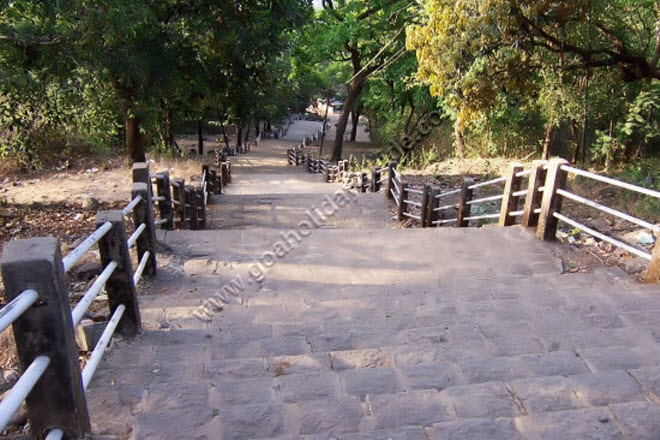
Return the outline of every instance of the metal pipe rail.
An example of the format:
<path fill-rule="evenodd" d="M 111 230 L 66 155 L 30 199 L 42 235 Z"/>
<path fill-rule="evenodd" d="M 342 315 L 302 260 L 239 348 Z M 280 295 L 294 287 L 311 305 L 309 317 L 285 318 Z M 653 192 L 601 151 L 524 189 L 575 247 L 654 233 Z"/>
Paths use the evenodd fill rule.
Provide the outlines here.
<path fill-rule="evenodd" d="M 135 286 L 139 283 L 141 276 L 144 270 L 148 260 L 150 256 L 150 252 L 146 251 L 143 255 L 135 272 L 133 277 L 133 281 Z"/>
<path fill-rule="evenodd" d="M 571 219 L 561 214 L 554 212 L 553 216 L 559 220 L 564 222 L 589 234 L 623 249 L 633 254 L 650 261 L 652 260 L 652 254 L 633 247 L 623 242 L 605 235 L 589 227 Z"/>
<path fill-rule="evenodd" d="M 168 222 L 168 219 L 159 219 L 154 221 L 154 225 L 157 226 L 164 224 Z M 203 207 L 198 207 L 198 210 L 203 210 Z"/>
<path fill-rule="evenodd" d="M 466 205 L 478 204 L 486 202 L 500 200 L 504 198 L 504 194 L 494 195 L 496 196 L 485 197 L 480 199 L 476 199 L 472 200 L 466 202 Z"/>
<path fill-rule="evenodd" d="M 407 212 L 403 212 L 403 215 L 408 217 L 411 218 L 421 221 L 421 216 L 417 215 L 413 215 L 413 214 Z"/>
<path fill-rule="evenodd" d="M 513 217 L 517 217 L 523 215 L 525 211 L 523 210 L 519 210 L 517 211 L 513 211 L 509 213 L 509 216 Z"/>
<path fill-rule="evenodd" d="M 446 205 L 438 207 L 433 209 L 434 212 L 437 212 L 452 208 L 457 208 L 460 206 L 457 204 L 449 204 L 451 205 Z"/>
<path fill-rule="evenodd" d="M 457 222 L 459 220 L 456 218 L 452 219 L 446 219 L 434 221 L 431 223 L 435 225 Z"/>
<path fill-rule="evenodd" d="M 50 358 L 46 356 L 37 356 L 21 376 L 12 388 L 10 392 L 4 397 L 0 403 L 0 432 L 3 431 L 13 415 L 20 407 L 43 374 L 50 363 Z"/>
<path fill-rule="evenodd" d="M 531 175 L 532 170 L 524 170 L 515 174 L 515 177 L 523 177 Z"/>
<path fill-rule="evenodd" d="M 635 224 L 642 227 L 656 232 L 660 232 L 660 226 L 647 222 L 643 220 L 606 206 L 561 189 L 557 189 L 557 194 L 574 201 L 581 203 L 617 217 Z"/>
<path fill-rule="evenodd" d="M 116 309 L 103 332 L 94 349 L 82 372 L 83 389 L 87 389 L 89 384 L 91 381 L 100 361 L 107 346 L 110 341 L 119 322 L 125 310 L 125 306 L 121 303 Z"/>
<path fill-rule="evenodd" d="M 74 308 L 71 314 L 74 327 L 78 325 L 91 304 L 101 291 L 110 277 L 114 272 L 118 266 L 117 262 L 113 261 L 108 264 L 85 294 Z"/>
<path fill-rule="evenodd" d="M 106 233 L 112 229 L 112 223 L 106 222 L 93 233 L 78 246 L 65 257 L 62 260 L 65 273 L 69 271 L 78 260 L 102 238 L 104 237 Z"/>
<path fill-rule="evenodd" d="M 435 199 L 438 199 L 443 198 L 448 196 L 460 194 L 461 190 L 462 189 L 457 189 L 455 190 L 454 190 L 439 194 L 435 196 Z"/>
<path fill-rule="evenodd" d="M 122 208 L 122 215 L 126 216 L 132 212 L 135 207 L 139 204 L 142 199 L 141 195 L 137 195 L 123 210 Z M 173 186 L 176 182 L 172 182 Z"/>
<path fill-rule="evenodd" d="M 421 208 L 422 206 L 422 204 L 418 202 L 415 202 L 411 200 L 404 200 L 404 203 L 409 205 L 419 207 Z"/>
<path fill-rule="evenodd" d="M 155 203 L 156 202 L 165 201 L 165 197 L 163 196 L 153 196 L 152 198 L 151 196 L 151 201 Z"/>
<path fill-rule="evenodd" d="M 409 193 L 423 195 L 423 191 L 421 190 L 410 188 L 408 188 L 407 191 Z"/>
<path fill-rule="evenodd" d="M 560 168 L 564 171 L 577 175 L 590 178 L 596 180 L 626 189 L 656 198 L 660 198 L 660 192 L 646 188 L 641 187 L 618 180 L 603 176 L 583 170 L 566 165 L 562 165 Z"/>
<path fill-rule="evenodd" d="M 514 192 L 512 194 L 513 197 L 526 197 L 527 193 L 528 195 L 528 190 L 526 189 L 524 190 L 522 190 Z"/>
<path fill-rule="evenodd" d="M 8 327 L 30 307 L 39 299 L 39 294 L 33 290 L 29 289 L 24 291 L 1 309 L 0 312 L 0 333 L 4 331 Z"/>
<path fill-rule="evenodd" d="M 391 187 L 390 190 L 390 191 L 397 205 L 400 205 L 400 201 L 395 192 Z"/>
<path fill-rule="evenodd" d="M 146 224 L 143 223 L 139 225 L 139 226 L 127 240 L 127 244 L 128 248 L 130 248 L 134 246 L 137 240 L 142 233 L 146 228 Z"/>
<path fill-rule="evenodd" d="M 491 180 L 479 183 L 477 183 L 468 187 L 468 189 L 475 189 L 504 182 L 508 179 L 505 177 L 500 177 Z"/>
<path fill-rule="evenodd" d="M 499 218 L 500 216 L 499 212 L 496 214 L 488 214 L 475 216 L 465 217 L 464 220 L 468 221 L 473 220 L 492 219 Z"/>

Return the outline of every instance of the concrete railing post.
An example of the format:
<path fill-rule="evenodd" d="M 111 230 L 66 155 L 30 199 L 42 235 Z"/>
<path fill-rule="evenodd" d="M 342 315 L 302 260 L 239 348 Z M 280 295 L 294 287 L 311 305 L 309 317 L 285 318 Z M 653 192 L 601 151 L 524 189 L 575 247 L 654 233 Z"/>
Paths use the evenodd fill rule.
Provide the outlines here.
<path fill-rule="evenodd" d="M 563 197 L 557 194 L 557 190 L 565 188 L 568 173 L 560 168 L 569 163 L 563 159 L 551 159 L 548 165 L 547 175 L 545 181 L 543 195 L 541 203 L 541 211 L 539 217 L 536 236 L 544 240 L 554 240 L 556 236 L 558 221 L 553 215 L 555 212 L 560 213 Z"/>
<path fill-rule="evenodd" d="M 175 219 L 175 225 L 180 229 L 184 229 L 187 227 L 186 214 L 185 203 L 186 205 L 185 196 L 185 179 L 172 179 L 173 187 L 173 200 L 176 201 L 175 206 L 175 216 L 178 220 L 177 222 Z"/>
<path fill-rule="evenodd" d="M 434 222 L 441 219 L 442 217 L 440 212 L 436 212 L 435 209 L 440 206 L 440 200 L 436 198 L 441 192 L 441 188 L 436 185 L 431 185 L 429 191 L 426 218 L 426 222 L 428 227 L 434 227 Z"/>
<path fill-rule="evenodd" d="M 368 174 L 364 171 L 360 173 L 360 189 L 362 193 L 366 193 L 369 185 L 368 182 Z"/>
<path fill-rule="evenodd" d="M 222 186 L 216 170 L 209 169 L 210 178 L 212 183 L 213 189 L 213 193 L 216 194 L 222 194 Z"/>
<path fill-rule="evenodd" d="M 195 188 L 195 192 L 197 204 L 198 218 L 198 224 L 200 229 L 204 229 L 206 226 L 206 202 L 204 199 L 204 193 L 202 188 Z"/>
<path fill-rule="evenodd" d="M 191 230 L 199 230 L 199 225 L 198 206 L 196 194 L 194 188 L 191 186 L 186 186 L 185 189 L 186 207 L 187 221 L 189 222 L 189 226 Z"/>
<path fill-rule="evenodd" d="M 394 170 L 395 170 L 397 166 L 397 162 L 395 161 L 391 161 L 388 165 L 388 174 L 386 192 L 386 197 L 389 199 L 393 199 L 394 197 L 392 193 L 394 186 L 393 180 L 395 179 L 395 175 Z"/>
<path fill-rule="evenodd" d="M 112 225 L 112 229 L 98 242 L 102 266 L 106 266 L 113 261 L 117 263 L 117 267 L 105 285 L 111 312 L 113 313 L 119 305 L 123 304 L 126 308 L 117 328 L 118 332 L 124 336 L 129 337 L 135 336 L 141 328 L 141 321 L 136 289 L 133 280 L 133 272 L 129 249 L 127 243 L 127 235 L 125 229 L 123 216 L 121 211 L 98 211 L 95 224 L 99 227 L 109 221 Z M 155 252 L 151 248 L 149 259 L 143 274 L 155 275 Z M 132 185 L 137 186 L 140 192 L 147 191 L 140 182 Z M 139 238 L 145 237 L 146 229 Z M 153 255 L 153 262 L 149 261 Z M 140 238 L 137 243 L 139 246 Z M 134 211 L 138 209 L 139 204 Z"/>
<path fill-rule="evenodd" d="M 470 189 L 470 186 L 474 185 L 475 181 L 471 178 L 464 178 L 462 183 L 461 190 L 459 197 L 458 217 L 457 220 L 456 227 L 469 227 L 469 220 L 464 219 L 470 216 L 471 209 L 471 205 L 467 203 L 472 200 L 473 196 L 473 189 Z"/>
<path fill-rule="evenodd" d="M 371 176 L 372 174 L 371 186 L 371 190 L 374 194 L 375 193 L 379 192 L 381 187 L 381 183 L 380 181 L 382 172 L 380 168 L 376 166 L 373 166 Z"/>
<path fill-rule="evenodd" d="M 518 177 L 517 174 L 523 171 L 523 166 L 519 164 L 511 164 L 507 176 L 501 205 L 500 216 L 498 224 L 503 227 L 514 225 L 516 218 L 509 214 L 517 210 L 520 197 L 512 194 L 521 190 L 522 177 Z"/>
<path fill-rule="evenodd" d="M 150 198 L 153 196 L 153 191 L 148 164 L 143 162 L 137 162 L 132 164 L 132 171 L 133 183 L 144 183 L 148 188 Z"/>
<path fill-rule="evenodd" d="M 169 171 L 165 170 L 158 173 L 161 177 L 157 179 L 157 195 L 164 198 L 164 200 L 158 200 L 158 206 L 161 220 L 166 218 L 167 222 L 161 224 L 161 229 L 170 230 L 174 230 L 174 214 L 172 200 L 172 194 L 169 175 Z"/>
<path fill-rule="evenodd" d="M 549 163 L 544 160 L 535 160 L 532 164 L 531 173 L 528 179 L 528 189 L 525 201 L 524 212 L 521 223 L 522 227 L 536 227 L 538 224 L 539 214 L 536 210 L 540 209 L 543 195 L 539 190 L 545 183 L 547 171 L 543 167 Z"/>
<path fill-rule="evenodd" d="M 154 219 L 153 211 L 152 209 L 153 205 L 144 197 L 148 194 L 148 190 L 143 183 L 134 183 L 131 190 L 133 198 L 141 195 L 142 201 L 133 209 L 133 218 L 135 229 L 144 223 L 146 228 L 138 238 L 136 244 L 138 256 L 138 260 L 141 260 L 143 255 L 147 252 L 150 252 L 143 274 L 148 277 L 156 275 L 156 258 L 155 245 L 156 241 Z"/>
<path fill-rule="evenodd" d="M 421 205 L 420 212 L 420 227 L 425 228 L 431 226 L 429 223 L 429 205 L 432 201 L 431 196 L 431 184 L 424 184 L 422 191 Z"/>
<path fill-rule="evenodd" d="M 404 201 L 408 196 L 408 190 L 409 184 L 401 179 L 400 184 L 401 191 L 399 195 L 400 198 L 397 213 L 399 222 L 405 220 L 404 212 L 406 212 L 406 204 Z"/>
<path fill-rule="evenodd" d="M 28 419 L 34 438 L 44 438 L 51 428 L 63 429 L 67 438 L 82 438 L 88 435 L 91 429 L 85 394 L 83 388 L 77 348 L 75 339 L 66 281 L 59 243 L 56 238 L 32 238 L 7 242 L 4 246 L 0 263 L 7 301 L 11 301 L 27 289 L 35 290 L 39 295 L 39 300 L 22 314 L 13 324 L 13 329 L 20 366 L 23 372 L 39 356 L 47 356 L 51 361 L 26 400 Z"/>

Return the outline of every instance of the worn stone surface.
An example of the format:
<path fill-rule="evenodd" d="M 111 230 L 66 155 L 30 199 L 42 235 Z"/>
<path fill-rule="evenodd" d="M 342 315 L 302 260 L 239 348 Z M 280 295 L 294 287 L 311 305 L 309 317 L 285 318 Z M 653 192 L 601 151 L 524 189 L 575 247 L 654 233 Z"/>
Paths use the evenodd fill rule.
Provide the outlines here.
<path fill-rule="evenodd" d="M 309 440 L 526 439 L 658 439 L 660 398 L 660 297 L 657 287 L 627 283 L 606 272 L 560 275 L 560 267 L 544 244 L 519 227 L 491 228 L 390 229 L 390 212 L 383 195 L 362 195 L 299 239 L 292 234 L 310 206 L 321 207 L 325 197 L 340 189 L 339 185 L 321 183 L 319 175 L 307 174 L 302 167 L 286 167 L 283 153 L 293 142 L 263 141 L 247 155 L 233 158 L 234 182 L 209 210 L 212 231 L 159 231 L 159 239 L 169 246 L 176 262 L 160 271 L 153 294 L 139 296 L 144 332 L 131 342 L 117 340 L 104 358 L 87 393 L 96 434 L 137 439 L 305 439 Z M 201 320 L 194 316 L 208 298 L 225 299 Z M 288 241 L 282 256 L 270 256 L 276 244 Z"/>

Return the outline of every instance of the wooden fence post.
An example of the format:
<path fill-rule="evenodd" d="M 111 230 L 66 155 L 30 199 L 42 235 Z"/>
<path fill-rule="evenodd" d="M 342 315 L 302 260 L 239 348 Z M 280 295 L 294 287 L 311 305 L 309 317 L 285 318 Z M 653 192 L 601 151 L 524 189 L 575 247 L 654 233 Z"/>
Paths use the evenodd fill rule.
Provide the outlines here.
<path fill-rule="evenodd" d="M 192 186 L 186 186 L 185 191 L 187 214 L 187 219 L 189 222 L 189 226 L 191 230 L 199 230 L 199 221 L 197 205 L 197 199 L 195 191 Z"/>
<path fill-rule="evenodd" d="M 440 200 L 436 198 L 441 192 L 440 186 L 436 185 L 431 185 L 430 190 L 429 197 L 429 201 L 427 205 L 427 221 L 428 227 L 435 227 L 434 222 L 442 218 L 441 213 L 434 210 L 441 205 L 439 204 Z"/>
<path fill-rule="evenodd" d="M 172 193 L 170 183 L 169 172 L 165 170 L 159 172 L 160 178 L 157 179 L 157 195 L 160 197 L 164 197 L 164 200 L 159 200 L 158 205 L 161 219 L 165 219 L 168 221 L 160 225 L 161 229 L 170 230 L 174 230 L 174 216 L 172 200 Z"/>
<path fill-rule="evenodd" d="M 518 177 L 517 174 L 523 171 L 523 166 L 520 164 L 511 164 L 507 176 L 501 205 L 500 216 L 498 224 L 503 227 L 515 224 L 516 218 L 509 214 L 517 210 L 520 197 L 512 194 L 521 190 L 522 177 Z"/>
<path fill-rule="evenodd" d="M 429 222 L 429 205 L 432 201 L 431 196 L 431 184 L 424 184 L 422 191 L 421 207 L 420 218 L 420 227 L 425 228 L 431 226 Z"/>
<path fill-rule="evenodd" d="M 124 223 L 124 219 L 121 211 L 98 211 L 95 224 L 99 227 L 108 221 L 112 224 L 112 228 L 99 242 L 99 247 L 102 266 L 106 266 L 112 261 L 116 262 L 118 266 L 106 283 L 105 287 L 108 297 L 111 313 L 113 313 L 119 305 L 123 304 L 126 308 L 116 330 L 125 337 L 134 337 L 141 328 L 141 321 L 136 289 L 133 280 L 133 271 Z M 148 262 L 154 256 L 151 274 L 155 274 L 155 249 L 149 249 L 150 255 Z M 146 191 L 142 183 L 136 183 L 141 187 L 140 192 Z M 144 230 L 140 237 L 144 237 L 148 230 Z M 133 211 L 140 209 L 140 203 Z M 147 273 L 148 263 L 143 273 Z"/>
<path fill-rule="evenodd" d="M 543 185 L 546 179 L 547 172 L 543 167 L 548 164 L 548 161 L 542 160 L 536 160 L 532 162 L 531 174 L 528 179 L 528 190 L 525 201 L 524 212 L 521 223 L 522 227 L 536 227 L 538 224 L 539 214 L 535 211 L 540 208 L 543 195 L 539 190 Z"/>
<path fill-rule="evenodd" d="M 175 207 L 175 217 L 178 217 L 178 223 L 175 219 L 175 225 L 180 229 L 185 229 L 187 225 L 185 203 L 186 205 L 185 196 L 185 179 L 172 179 L 173 187 L 173 200 L 177 202 L 174 203 Z"/>
<path fill-rule="evenodd" d="M 563 159 L 551 159 L 548 165 L 547 175 L 545 181 L 541 207 L 536 234 L 540 238 L 544 240 L 554 240 L 556 236 L 558 221 L 553 215 L 555 212 L 560 213 L 562 202 L 563 197 L 557 194 L 557 189 L 564 189 L 566 184 L 567 176 L 567 172 L 560 168 L 569 163 Z"/>
<path fill-rule="evenodd" d="M 146 252 L 150 252 L 143 274 L 149 277 L 156 275 L 156 258 L 155 245 L 156 241 L 153 211 L 151 201 L 144 198 L 148 195 L 148 190 L 143 183 L 133 183 L 131 190 L 133 199 L 139 195 L 143 198 L 140 203 L 133 209 L 133 220 L 135 228 L 137 228 L 144 223 L 146 228 L 138 238 L 136 242 L 138 257 L 140 261 Z"/>
<path fill-rule="evenodd" d="M 397 212 L 399 221 L 403 221 L 405 217 L 403 212 L 406 212 L 406 204 L 404 201 L 408 196 L 407 192 L 409 184 L 401 179 L 400 184 L 400 188 L 401 190 L 399 196 L 399 203 Z"/>
<path fill-rule="evenodd" d="M 467 202 L 471 201 L 473 197 L 473 190 L 469 187 L 475 184 L 474 179 L 470 178 L 464 178 L 462 183 L 461 190 L 459 197 L 458 217 L 457 220 L 456 227 L 469 227 L 469 220 L 464 220 L 465 218 L 470 216 L 471 206 Z"/>
<path fill-rule="evenodd" d="M 12 325 L 22 373 L 39 356 L 48 356 L 50 363 L 26 399 L 28 419 L 34 438 L 44 438 L 51 428 L 63 429 L 67 438 L 84 438 L 90 433 L 91 427 L 79 364 L 78 351 L 75 339 L 66 281 L 58 239 L 48 237 L 9 241 L 4 246 L 0 263 L 7 301 L 11 301 L 27 289 L 35 290 L 39 295 L 39 300 L 22 314 Z"/>
<path fill-rule="evenodd" d="M 393 180 L 395 179 L 395 175 L 394 170 L 395 170 L 397 166 L 397 162 L 395 161 L 391 161 L 388 165 L 388 174 L 386 192 L 386 197 L 389 199 L 393 199 L 394 197 L 392 193 L 394 186 Z"/>
<path fill-rule="evenodd" d="M 223 162 L 222 161 L 221 166 L 222 186 L 225 187 L 229 184 L 229 177 L 228 166 L 228 162 Z"/>

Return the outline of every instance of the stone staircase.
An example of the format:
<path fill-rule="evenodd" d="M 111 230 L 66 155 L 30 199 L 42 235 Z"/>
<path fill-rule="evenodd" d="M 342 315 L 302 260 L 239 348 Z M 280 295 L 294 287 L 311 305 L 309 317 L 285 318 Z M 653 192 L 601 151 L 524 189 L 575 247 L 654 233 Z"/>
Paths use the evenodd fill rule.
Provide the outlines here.
<path fill-rule="evenodd" d="M 547 246 L 520 228 L 422 229 L 391 229 L 389 210 L 382 196 L 365 194 L 315 224 L 307 213 L 341 191 L 339 186 L 318 182 L 318 177 L 284 165 L 285 141 L 266 141 L 234 164 L 234 185 L 217 202 L 208 216 L 215 230 L 167 232 L 160 237 L 170 248 L 171 254 L 155 282 L 154 293 L 140 299 L 145 332 L 133 342 L 118 341 L 101 366 L 88 394 L 95 432 L 101 437 L 150 439 L 657 439 L 660 432 L 660 298 L 657 287 L 634 285 L 605 270 L 592 274 L 564 274 Z M 206 308 L 203 321 L 194 315 L 217 294 L 228 301 Z M 310 221 L 312 228 L 300 228 L 301 221 Z"/>

